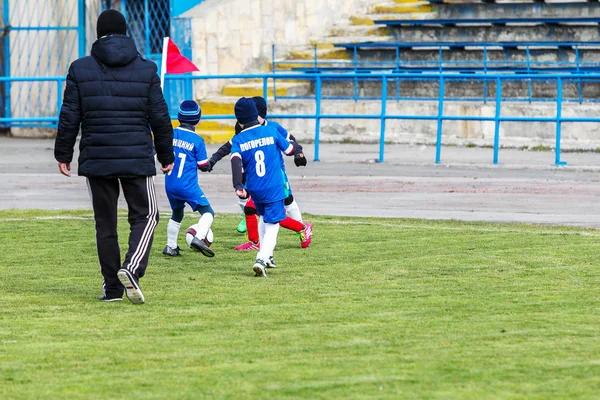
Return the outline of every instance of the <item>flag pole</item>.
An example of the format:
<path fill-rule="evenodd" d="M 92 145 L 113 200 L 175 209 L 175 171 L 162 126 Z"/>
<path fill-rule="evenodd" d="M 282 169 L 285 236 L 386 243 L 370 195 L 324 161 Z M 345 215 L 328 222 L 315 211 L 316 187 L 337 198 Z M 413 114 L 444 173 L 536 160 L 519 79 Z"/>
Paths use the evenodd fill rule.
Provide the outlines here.
<path fill-rule="evenodd" d="M 164 36 L 163 41 L 162 54 L 160 75 L 161 87 L 164 94 L 164 83 L 166 71 L 167 61 L 167 57 L 169 38 Z"/>

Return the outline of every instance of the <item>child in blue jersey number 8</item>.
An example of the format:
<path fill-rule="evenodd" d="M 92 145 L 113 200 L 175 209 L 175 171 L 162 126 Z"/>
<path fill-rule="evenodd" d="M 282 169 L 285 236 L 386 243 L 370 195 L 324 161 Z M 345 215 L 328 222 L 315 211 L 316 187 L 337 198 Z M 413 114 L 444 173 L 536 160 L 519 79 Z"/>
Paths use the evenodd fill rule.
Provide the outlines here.
<path fill-rule="evenodd" d="M 266 277 L 266 269 L 275 267 L 273 253 L 276 245 L 280 222 L 286 218 L 284 183 L 282 167 L 282 152 L 289 156 L 294 155 L 294 145 L 280 135 L 274 127 L 260 125 L 258 121 L 258 113 L 254 100 L 242 97 L 234 106 L 235 115 L 243 130 L 232 138 L 231 157 L 233 184 L 237 196 L 243 198 L 252 197 L 259 215 L 259 233 L 261 245 L 253 267 L 256 276 Z M 242 184 L 242 173 L 245 174 L 246 182 Z"/>
<path fill-rule="evenodd" d="M 173 170 L 165 176 L 165 187 L 168 199 L 172 209 L 172 215 L 167 227 L 167 243 L 162 253 L 169 256 L 180 256 L 180 249 L 177 240 L 184 214 L 184 209 L 186 202 L 194 211 L 198 211 L 201 215 L 195 237 L 191 241 L 190 247 L 208 257 L 213 257 L 214 253 L 203 240 L 210 230 L 214 217 L 214 212 L 198 183 L 198 177 L 197 170 L 210 164 L 208 158 L 203 138 L 195 133 L 195 127 L 200 122 L 201 110 L 197 103 L 192 100 L 186 100 L 181 103 L 178 114 L 180 126 L 174 130 L 173 145 L 175 156 L 175 164 Z"/>

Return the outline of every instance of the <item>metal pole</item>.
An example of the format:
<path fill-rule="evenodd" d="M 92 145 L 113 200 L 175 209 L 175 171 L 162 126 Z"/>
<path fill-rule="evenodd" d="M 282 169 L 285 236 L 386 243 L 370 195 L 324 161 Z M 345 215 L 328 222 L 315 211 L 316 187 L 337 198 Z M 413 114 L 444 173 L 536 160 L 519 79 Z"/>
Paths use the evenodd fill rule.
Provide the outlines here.
<path fill-rule="evenodd" d="M 526 50 L 527 70 L 527 74 L 531 74 L 531 69 L 530 61 L 531 63 L 530 56 L 530 50 L 529 46 L 526 46 Z M 528 93 L 529 103 L 531 103 L 532 99 L 532 87 L 531 80 L 529 77 L 527 80 L 528 89 Z"/>
<path fill-rule="evenodd" d="M 273 43 L 272 48 L 272 72 L 274 75 L 276 70 L 275 61 L 275 46 Z M 273 98 L 275 102 L 277 96 L 276 91 L 276 80 L 274 76 L 273 79 Z M 267 99 L 266 94 L 267 96 L 268 92 L 265 92 L 265 100 Z"/>
<path fill-rule="evenodd" d="M 500 127 L 501 106 L 501 102 L 502 82 L 500 78 L 496 78 L 496 101 L 495 120 L 494 145 L 493 164 L 498 164 L 499 141 Z"/>
<path fill-rule="evenodd" d="M 315 142 L 314 161 L 320 161 L 319 156 L 320 119 L 321 111 L 321 80 L 320 76 L 316 76 L 316 94 L 315 96 L 316 100 L 315 123 Z"/>
<path fill-rule="evenodd" d="M 384 161 L 385 132 L 386 126 L 386 114 L 387 92 L 387 86 L 388 84 L 386 75 L 382 77 L 382 90 L 381 107 L 380 130 L 380 141 L 379 158 L 378 162 L 383 163 Z"/>
<path fill-rule="evenodd" d="M 79 0 L 78 3 L 78 54 L 80 58 L 84 57 L 86 54 L 86 7 L 85 0 Z"/>
<path fill-rule="evenodd" d="M 576 71 L 578 75 L 580 72 L 580 63 L 579 50 L 577 44 L 575 47 L 575 53 L 576 61 L 575 59 L 576 65 Z M 581 80 L 578 76 L 577 80 L 578 94 L 580 105 L 582 102 L 582 91 Z"/>
<path fill-rule="evenodd" d="M 439 89 L 438 110 L 438 116 L 437 120 L 438 122 L 436 144 L 436 154 L 435 163 L 439 164 L 441 155 L 442 133 L 442 126 L 444 110 L 444 78 L 440 77 Z"/>
<path fill-rule="evenodd" d="M 483 63 L 484 71 L 484 75 L 487 75 L 487 45 L 484 44 L 484 56 Z M 484 100 L 484 104 L 488 103 L 487 102 L 488 88 L 488 82 L 486 78 L 484 76 L 484 94 L 483 92 Z"/>
<path fill-rule="evenodd" d="M 561 136 L 562 109 L 562 80 L 559 76 L 557 79 L 557 100 L 556 123 L 556 132 L 555 155 L 555 166 L 563 166 L 568 164 L 561 160 L 560 154 Z"/>
<path fill-rule="evenodd" d="M 356 77 L 355 77 L 353 81 L 354 85 L 353 89 L 354 89 L 353 93 L 355 103 L 358 99 L 358 81 Z M 357 46 L 353 46 L 353 59 L 354 71 L 356 74 L 357 70 Z"/>
<path fill-rule="evenodd" d="M 63 94 L 62 90 L 61 81 L 59 80 L 56 81 L 57 85 L 57 114 L 60 115 L 61 105 L 62 107 Z"/>
<path fill-rule="evenodd" d="M 11 69 L 10 46 L 10 31 L 8 27 L 10 26 L 9 9 L 10 0 L 4 0 L 4 8 L 3 21 L 5 29 L 4 40 L 4 76 L 9 77 L 11 76 Z M 11 85 L 10 81 L 5 81 L 4 86 L 4 118 L 11 118 Z M 4 126 L 9 127 L 10 123 L 7 122 Z"/>
<path fill-rule="evenodd" d="M 266 77 L 264 78 L 263 79 L 263 97 L 265 100 L 266 101 L 268 97 L 268 78 Z"/>
<path fill-rule="evenodd" d="M 121 0 L 121 10 L 120 10 L 127 22 L 129 23 L 128 18 L 127 1 L 128 0 Z"/>
<path fill-rule="evenodd" d="M 144 46 L 145 50 L 145 58 L 149 58 L 151 53 L 150 42 L 150 23 L 149 4 L 149 0 L 144 0 L 144 12 L 145 34 L 145 42 Z"/>

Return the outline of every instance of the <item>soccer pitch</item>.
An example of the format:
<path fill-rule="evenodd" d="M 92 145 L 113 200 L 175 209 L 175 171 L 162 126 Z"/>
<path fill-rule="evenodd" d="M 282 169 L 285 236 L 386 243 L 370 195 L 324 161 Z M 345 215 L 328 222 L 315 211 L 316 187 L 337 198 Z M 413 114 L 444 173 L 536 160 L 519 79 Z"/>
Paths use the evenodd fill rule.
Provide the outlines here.
<path fill-rule="evenodd" d="M 138 307 L 128 302 L 104 303 L 95 300 L 102 290 L 90 212 L 0 211 L 0 399 L 55 399 L 316 398 L 470 399 L 493 398 L 597 398 L 600 391 L 599 278 L 600 233 L 594 230 L 547 226 L 305 216 L 316 228 L 312 247 L 301 250 L 296 235 L 281 229 L 275 256 L 278 266 L 266 279 L 254 278 L 251 268 L 254 254 L 232 250 L 245 239 L 235 231 L 239 215 L 217 215 L 213 226 L 215 258 L 209 259 L 187 249 L 179 259 L 167 259 L 160 253 L 165 242 L 166 217 L 159 224 L 146 277 L 141 282 L 148 303 Z M 119 223 L 122 252 L 126 243 L 128 227 L 124 214 Z M 197 220 L 186 216 L 184 228 Z"/>

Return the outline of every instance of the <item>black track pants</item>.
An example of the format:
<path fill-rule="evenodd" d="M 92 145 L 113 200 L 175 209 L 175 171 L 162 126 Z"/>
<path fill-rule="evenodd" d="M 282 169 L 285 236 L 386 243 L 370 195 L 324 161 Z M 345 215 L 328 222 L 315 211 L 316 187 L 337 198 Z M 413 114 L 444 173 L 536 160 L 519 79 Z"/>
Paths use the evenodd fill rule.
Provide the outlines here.
<path fill-rule="evenodd" d="M 138 279 L 144 276 L 147 265 L 153 239 L 154 230 L 159 220 L 153 177 L 122 178 L 87 178 L 92 198 L 96 228 L 96 239 L 98 255 L 102 274 L 104 279 L 103 284 L 104 292 L 107 297 L 121 297 L 124 289 L 117 277 L 117 273 L 120 268 L 126 268 Z M 117 208 L 119 193 L 119 182 L 123 190 L 128 206 L 128 220 L 130 225 L 129 248 L 124 263 L 121 265 L 117 229 Z"/>

